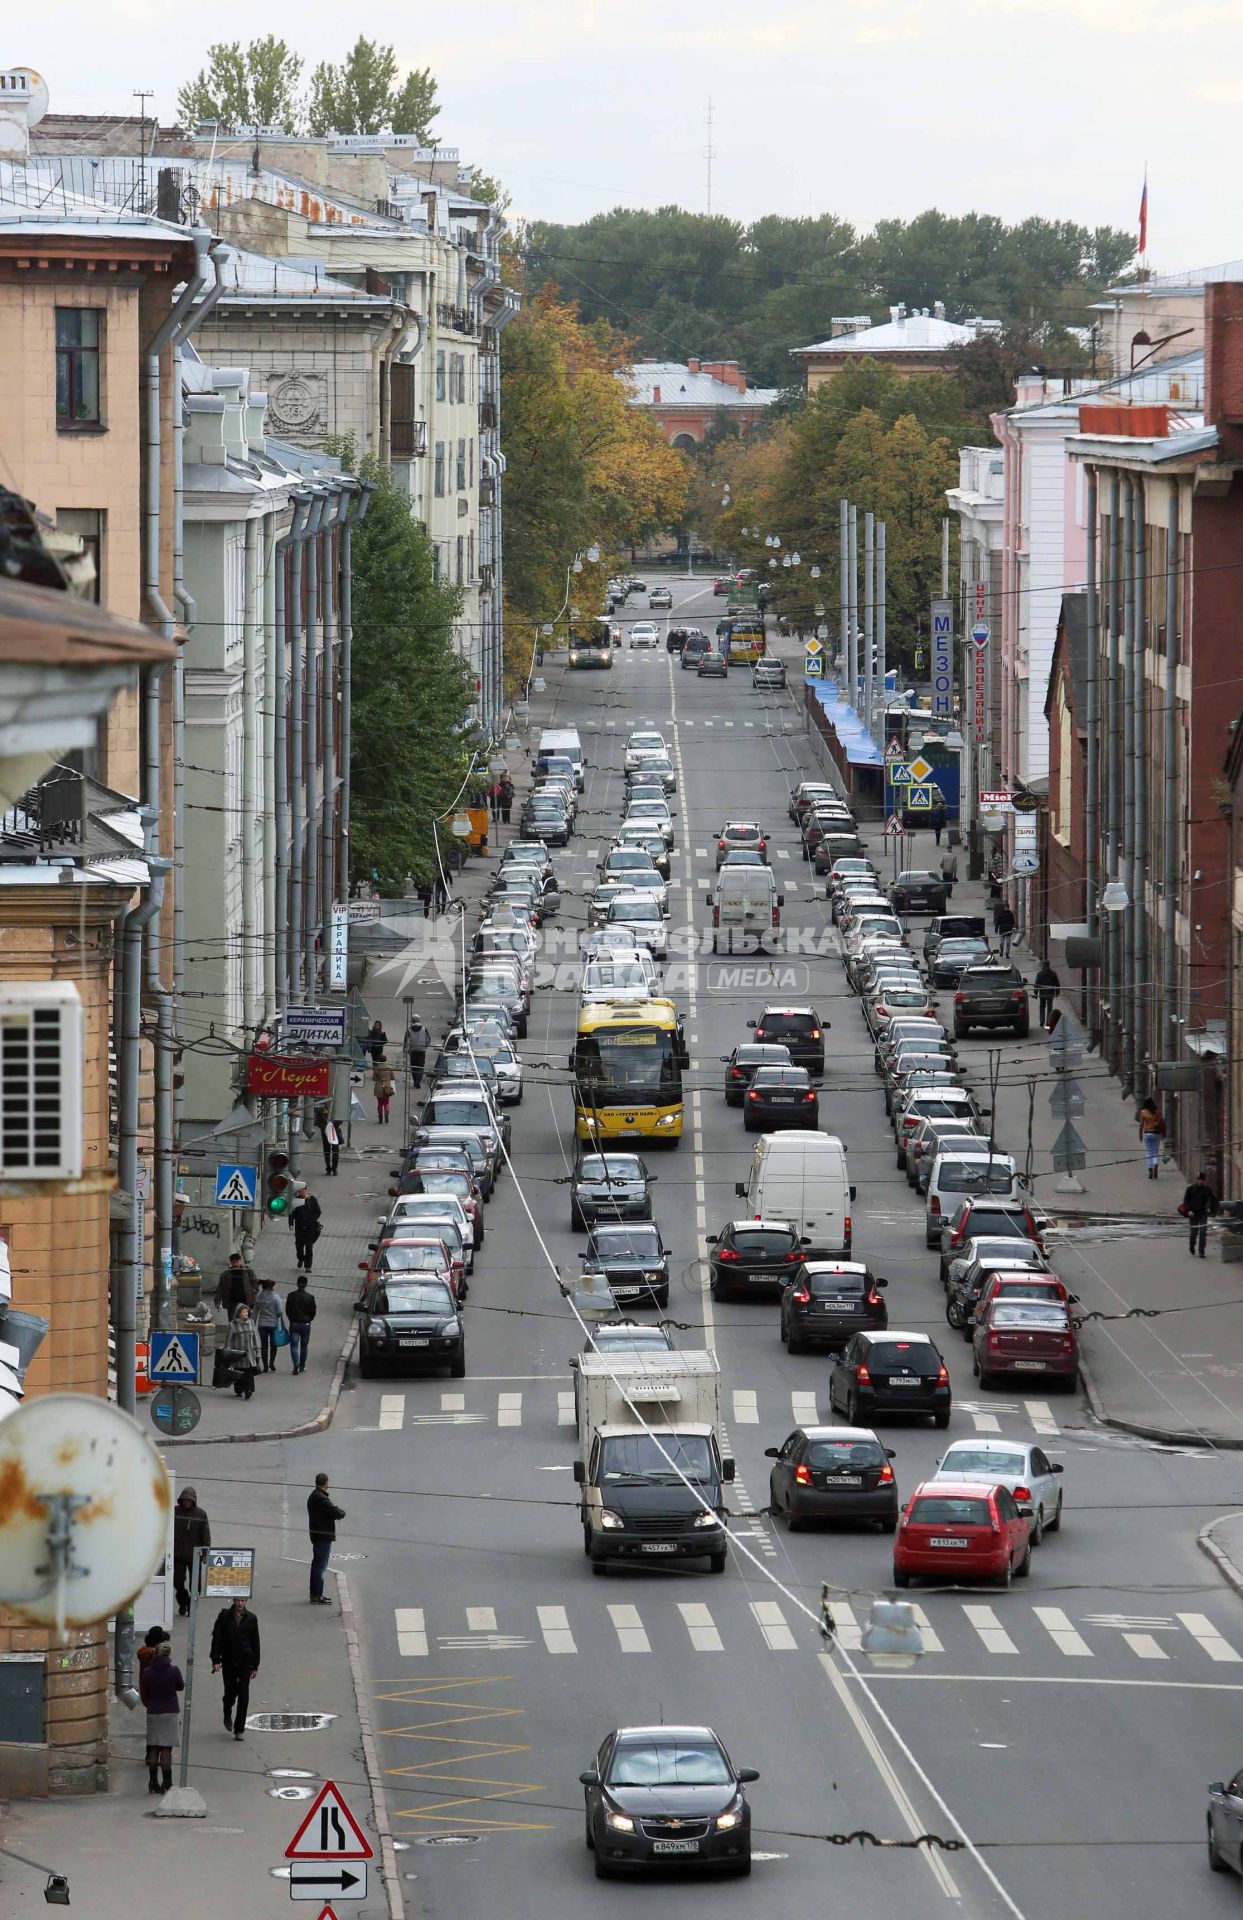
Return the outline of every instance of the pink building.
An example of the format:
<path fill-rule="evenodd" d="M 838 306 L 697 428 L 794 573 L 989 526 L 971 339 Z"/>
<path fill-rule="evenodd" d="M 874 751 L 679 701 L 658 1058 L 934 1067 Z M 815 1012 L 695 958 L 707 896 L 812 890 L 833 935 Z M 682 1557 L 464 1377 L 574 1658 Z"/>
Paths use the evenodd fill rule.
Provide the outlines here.
<path fill-rule="evenodd" d="M 640 361 L 619 375 L 630 387 L 630 404 L 655 418 L 670 444 L 689 452 L 702 443 L 714 418 L 724 416 L 738 424 L 744 432 L 765 416 L 780 391 L 749 385 L 744 372 L 737 361 L 709 361 L 691 358 L 687 363 Z"/>

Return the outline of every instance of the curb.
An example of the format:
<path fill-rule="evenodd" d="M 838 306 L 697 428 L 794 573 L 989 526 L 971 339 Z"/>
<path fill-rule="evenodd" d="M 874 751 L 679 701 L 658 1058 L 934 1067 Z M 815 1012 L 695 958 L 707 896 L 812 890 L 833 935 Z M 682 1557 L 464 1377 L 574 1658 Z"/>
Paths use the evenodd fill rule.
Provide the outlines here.
<path fill-rule="evenodd" d="M 1237 1519 L 1243 1516 L 1236 1512 L 1221 1515 L 1200 1529 L 1196 1535 L 1198 1548 L 1212 1561 L 1223 1579 L 1243 1598 L 1243 1573 L 1222 1547 L 1218 1545 L 1213 1536 L 1215 1529 L 1227 1519 Z"/>
<path fill-rule="evenodd" d="M 279 1441 L 321 1432 L 330 1425 L 338 1403 L 347 1366 L 352 1357 L 358 1334 L 356 1318 L 349 1327 L 337 1361 L 326 1401 L 317 1414 L 310 1419 L 284 1429 L 198 1437 L 194 1435 L 160 1437 L 160 1448 L 182 1445 L 195 1446 Z"/>
<path fill-rule="evenodd" d="M 1197 1430 L 1188 1431 L 1125 1419 L 1108 1413 L 1081 1348 L 1080 1359 L 1080 1375 L 1086 1398 L 1094 1418 L 1105 1428 L 1162 1444 L 1183 1446 L 1225 1452 L 1243 1451 L 1243 1437 L 1224 1436 Z"/>
<path fill-rule="evenodd" d="M 343 1573 L 336 1573 L 342 1622 L 345 1633 L 356 1707 L 361 1731 L 363 1756 L 372 1800 L 374 1824 L 380 1841 L 382 1872 L 388 1899 L 390 1920 L 404 1920 L 405 1906 L 376 1745 L 373 1721 L 368 1705 L 356 1619 L 348 1579 Z"/>

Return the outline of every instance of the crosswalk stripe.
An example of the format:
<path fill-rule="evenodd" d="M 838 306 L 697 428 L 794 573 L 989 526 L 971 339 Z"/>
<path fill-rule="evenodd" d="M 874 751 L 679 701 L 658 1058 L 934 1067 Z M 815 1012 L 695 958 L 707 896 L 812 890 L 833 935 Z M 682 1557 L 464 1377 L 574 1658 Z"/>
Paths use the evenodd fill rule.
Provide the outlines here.
<path fill-rule="evenodd" d="M 497 1627 L 496 1610 L 490 1607 L 466 1607 L 466 1613 L 468 1630 L 474 1632 L 495 1632 Z"/>
<path fill-rule="evenodd" d="M 977 1605 L 964 1605 L 963 1612 L 990 1654 L 1012 1654 L 1018 1650 L 1010 1636 L 1000 1624 L 993 1607 Z"/>
<path fill-rule="evenodd" d="M 1125 1642 L 1139 1658 L 1146 1660 L 1156 1660 L 1165 1661 L 1169 1657 L 1152 1634 L 1124 1632 L 1122 1637 Z"/>
<path fill-rule="evenodd" d="M 783 848 L 776 849 L 777 858 L 788 861 L 790 858 L 790 854 L 788 850 Z"/>
<path fill-rule="evenodd" d="M 708 851 L 707 847 L 696 847 L 694 850 L 696 858 L 702 858 L 706 859 L 708 856 Z"/>
<path fill-rule="evenodd" d="M 1039 1401 L 1026 1401 L 1024 1404 L 1034 1430 L 1043 1435 L 1059 1435 L 1060 1429 L 1048 1403 Z"/>
<path fill-rule="evenodd" d="M 698 1651 L 723 1651 L 722 1641 L 708 1608 L 702 1603 L 677 1603 L 693 1646 Z"/>
<path fill-rule="evenodd" d="M 610 1604 L 607 1610 L 612 1620 L 618 1638 L 620 1651 L 624 1653 L 646 1653 L 651 1651 L 650 1642 L 641 1622 L 637 1608 L 632 1605 L 620 1604 Z"/>
<path fill-rule="evenodd" d="M 1032 1612 L 1050 1635 L 1059 1651 L 1068 1656 L 1081 1657 L 1091 1657 L 1092 1651 L 1088 1644 L 1073 1626 L 1063 1610 L 1055 1607 L 1035 1606 Z"/>
<path fill-rule="evenodd" d="M 743 723 L 745 728 L 750 729 L 754 728 L 755 723 L 748 720 Z"/>
<path fill-rule="evenodd" d="M 755 1391 L 736 1389 L 733 1393 L 733 1418 L 740 1424 L 760 1424 Z"/>
<path fill-rule="evenodd" d="M 440 1403 L 442 1412 L 460 1412 L 465 1410 L 465 1395 L 461 1393 L 442 1392 L 440 1396 Z"/>
<path fill-rule="evenodd" d="M 796 1425 L 803 1427 L 817 1424 L 818 1418 L 816 1396 L 814 1392 L 802 1391 L 792 1391 L 791 1396 L 792 1415 Z"/>
<path fill-rule="evenodd" d="M 971 1415 L 976 1432 L 991 1434 L 1000 1434 L 1000 1421 L 996 1415 L 984 1412 L 976 1412 Z"/>
<path fill-rule="evenodd" d="M 733 728 L 735 725 L 735 721 L 727 720 L 723 723 L 726 728 Z"/>
<path fill-rule="evenodd" d="M 497 1425 L 503 1427 L 512 1427 L 522 1425 L 522 1392 L 500 1392 L 498 1398 Z"/>
<path fill-rule="evenodd" d="M 402 1429 L 404 1422 L 405 1394 L 382 1395 L 380 1403 L 379 1426 L 381 1430 Z"/>
<path fill-rule="evenodd" d="M 708 877 L 698 877 L 696 880 L 696 886 L 701 889 L 707 890 L 710 884 Z"/>
<path fill-rule="evenodd" d="M 834 1618 L 837 1639 L 847 1651 L 858 1651 L 861 1646 L 861 1630 L 853 1609 L 848 1603 L 834 1600 L 829 1604 Z"/>
<path fill-rule="evenodd" d="M 797 1650 L 797 1641 L 784 1616 L 779 1603 L 772 1601 L 756 1601 L 750 1603 L 750 1608 L 770 1649 L 776 1651 Z"/>
<path fill-rule="evenodd" d="M 558 1424 L 564 1426 L 572 1426 L 576 1424 L 575 1403 L 575 1398 L 572 1391 L 559 1391 L 557 1396 L 558 1404 Z"/>
<path fill-rule="evenodd" d="M 394 1610 L 399 1652 L 403 1656 L 426 1657 L 429 1649 L 423 1608 L 398 1608 Z"/>
<path fill-rule="evenodd" d="M 1197 1613 L 1180 1613 L 1175 1616 L 1192 1635 L 1212 1660 L 1222 1663 L 1238 1663 L 1241 1657 L 1231 1644 L 1219 1633 L 1207 1616 Z"/>
<path fill-rule="evenodd" d="M 524 1393 L 518 1390 L 498 1390 L 495 1400 L 474 1400 L 484 1411 L 467 1411 L 468 1393 L 442 1391 L 438 1396 L 439 1411 L 423 1410 L 437 1405 L 437 1398 L 423 1396 L 426 1390 L 417 1386 L 411 1394 L 385 1394 L 379 1397 L 375 1430 L 398 1432 L 408 1425 L 492 1425 L 514 1427 L 523 1425 Z M 743 1424 L 764 1424 L 766 1420 L 782 1419 L 781 1402 L 770 1392 L 740 1388 L 732 1389 L 736 1418 Z M 576 1423 L 573 1391 L 549 1387 L 547 1399 L 543 1386 L 536 1389 L 536 1417 L 567 1427 Z M 969 1415 L 979 1433 L 998 1434 L 1005 1419 L 1012 1427 L 1021 1417 L 1017 1402 L 1009 1414 L 976 1409 L 968 1402 L 960 1402 L 960 1411 Z M 795 1425 L 816 1425 L 820 1418 L 816 1393 L 807 1389 L 790 1391 L 788 1406 Z M 1041 1431 L 1037 1403 L 1023 1403 L 1037 1432 Z M 894 1224 L 909 1224 L 909 1216 L 895 1216 Z M 694 1030 L 689 1035 L 692 1045 L 697 1045 L 700 1037 Z M 711 883 L 700 878 L 698 885 L 706 886 Z M 556 1412 L 550 1403 L 555 1392 Z"/>
<path fill-rule="evenodd" d="M 554 1654 L 573 1653 L 577 1651 L 575 1639 L 569 1625 L 566 1610 L 563 1606 L 546 1605 L 537 1607 L 536 1611 L 545 1644 L 549 1652 Z"/>
<path fill-rule="evenodd" d="M 704 720 L 703 724 L 705 728 L 712 728 L 715 723 L 711 720 Z"/>
<path fill-rule="evenodd" d="M 922 1633 L 925 1651 L 930 1654 L 940 1653 L 944 1651 L 943 1643 L 933 1628 L 925 1610 L 920 1605 L 912 1605 L 912 1611 Z"/>

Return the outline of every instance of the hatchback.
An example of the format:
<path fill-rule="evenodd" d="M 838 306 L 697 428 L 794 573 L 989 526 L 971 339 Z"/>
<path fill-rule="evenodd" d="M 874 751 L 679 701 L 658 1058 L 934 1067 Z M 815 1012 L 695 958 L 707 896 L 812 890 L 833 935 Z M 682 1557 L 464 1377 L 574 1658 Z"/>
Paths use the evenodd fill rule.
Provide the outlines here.
<path fill-rule="evenodd" d="M 830 783 L 818 781 L 805 781 L 798 784 L 792 792 L 788 810 L 790 818 L 797 823 L 801 818 L 802 814 L 819 800 L 839 800 L 838 790 Z"/>
<path fill-rule="evenodd" d="M 707 635 L 690 633 L 685 640 L 680 651 L 680 666 L 682 670 L 697 670 L 699 662 L 706 655 L 713 652 L 712 644 Z"/>
<path fill-rule="evenodd" d="M 596 1877 L 605 1878 L 617 1871 L 652 1866 L 662 1869 L 704 1866 L 728 1867 L 741 1876 L 751 1871 L 751 1814 L 743 1788 L 760 1777 L 754 1768 L 736 1768 L 712 1729 L 664 1724 L 623 1728 L 610 1733 L 599 1748 L 594 1764 L 579 1775 L 585 1794 L 586 1845 L 594 1853 Z"/>
<path fill-rule="evenodd" d="M 729 669 L 728 661 L 724 654 L 713 651 L 706 651 L 698 657 L 696 670 L 698 678 L 714 677 L 727 678 Z"/>
<path fill-rule="evenodd" d="M 745 1043 L 735 1047 L 730 1055 L 721 1057 L 726 1069 L 724 1090 L 727 1105 L 743 1106 L 746 1091 L 760 1066 L 787 1066 L 793 1063 L 788 1046 L 768 1043 Z"/>
<path fill-rule="evenodd" d="M 767 863 L 767 836 L 757 823 L 745 821 L 728 821 L 721 829 L 717 839 L 715 866 L 720 869 L 728 852 L 735 849 L 744 848 L 758 852 Z"/>
<path fill-rule="evenodd" d="M 770 1006 L 764 1009 L 758 1020 L 746 1023 L 754 1031 L 757 1042 L 777 1043 L 787 1046 L 792 1063 L 806 1067 L 813 1076 L 823 1076 L 825 1063 L 824 1035 L 828 1023 L 823 1023 L 813 1007 Z"/>
<path fill-rule="evenodd" d="M 987 1389 L 1000 1375 L 1032 1375 L 1060 1379 L 1068 1391 L 1074 1391 L 1078 1383 L 1078 1341 L 1067 1306 L 1053 1301 L 1013 1300 L 998 1298 L 977 1321 L 973 1344 L 973 1370 L 982 1388 Z"/>
<path fill-rule="evenodd" d="M 898 1498 L 891 1451 L 884 1448 L 874 1431 L 851 1427 L 815 1426 L 796 1429 L 781 1447 L 766 1447 L 764 1455 L 775 1462 L 770 1471 L 770 1511 L 783 1516 L 790 1532 L 796 1532 L 807 1522 L 836 1520 L 877 1520 L 883 1532 L 894 1533 L 898 1515 Z"/>
<path fill-rule="evenodd" d="M 655 624 L 647 621 L 634 622 L 630 630 L 629 644 L 630 648 L 655 648 L 658 643 L 658 631 Z"/>
<path fill-rule="evenodd" d="M 805 1262 L 792 1278 L 781 1299 L 781 1339 L 788 1353 L 799 1353 L 818 1346 L 838 1351 L 856 1332 L 887 1329 L 888 1315 L 882 1292 L 888 1285 L 886 1278 L 874 1276 L 862 1262 L 817 1260 Z"/>
<path fill-rule="evenodd" d="M 784 1288 L 792 1270 L 802 1260 L 804 1243 L 792 1223 L 760 1218 L 731 1221 L 716 1235 L 710 1238 L 708 1259 L 712 1295 L 718 1299 L 731 1298 L 740 1291 L 749 1295 L 762 1288 Z"/>
<path fill-rule="evenodd" d="M 1033 1507 L 1032 1546 L 1039 1546 L 1046 1532 L 1061 1530 L 1064 1488 L 1058 1482 L 1064 1471 L 1061 1463 L 1052 1461 L 1039 1443 L 981 1435 L 952 1443 L 937 1464 L 937 1478 L 1005 1485 L 1018 1504 Z"/>
<path fill-rule="evenodd" d="M 914 1575 L 954 1582 L 992 1579 L 1008 1589 L 1013 1577 L 1030 1573 L 1032 1509 L 1025 1503 L 1021 1508 L 1005 1485 L 936 1479 L 918 1487 L 902 1513 L 894 1543 L 893 1584 L 900 1589 L 909 1586 Z"/>
<path fill-rule="evenodd" d="M 744 1127 L 747 1132 L 771 1131 L 787 1125 L 803 1128 L 817 1128 L 819 1119 L 818 1096 L 806 1067 L 791 1066 L 759 1066 L 744 1099 Z"/>
<path fill-rule="evenodd" d="M 946 1324 L 962 1331 L 965 1342 L 972 1343 L 974 1336 L 976 1310 L 990 1281 L 997 1276 L 1052 1277 L 1038 1252 L 1033 1249 L 1029 1255 L 1020 1252 L 1012 1256 L 994 1254 L 984 1259 L 971 1261 L 960 1274 L 951 1274 L 946 1287 Z M 1060 1297 L 1065 1298 L 1065 1288 L 1059 1280 Z M 1018 1249 L 1024 1243 L 1012 1242 Z"/>
<path fill-rule="evenodd" d="M 670 610 L 673 604 L 671 590 L 667 587 L 654 587 L 649 594 L 649 610 Z"/>
<path fill-rule="evenodd" d="M 948 1274 L 950 1261 L 958 1255 L 966 1241 L 984 1235 L 1033 1240 L 1043 1255 L 1044 1246 L 1034 1213 L 1027 1203 L 999 1203 L 986 1197 L 966 1197 L 942 1228 L 940 1254 L 940 1276 L 944 1285 Z"/>
<path fill-rule="evenodd" d="M 754 662 L 752 672 L 752 690 L 763 690 L 784 689 L 787 684 L 786 664 L 781 658 L 766 657 Z"/>
<path fill-rule="evenodd" d="M 859 1424 L 860 1415 L 906 1413 L 932 1417 L 938 1428 L 948 1427 L 953 1400 L 948 1371 L 937 1348 L 926 1334 L 890 1330 L 853 1336 L 830 1370 L 829 1401 L 831 1410 L 842 1413 L 851 1425 Z"/>

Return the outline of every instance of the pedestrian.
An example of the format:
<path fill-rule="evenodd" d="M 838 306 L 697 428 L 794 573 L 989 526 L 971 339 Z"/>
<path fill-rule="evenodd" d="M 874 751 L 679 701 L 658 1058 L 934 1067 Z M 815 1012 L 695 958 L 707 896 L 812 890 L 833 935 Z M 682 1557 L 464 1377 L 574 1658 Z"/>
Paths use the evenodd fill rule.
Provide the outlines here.
<path fill-rule="evenodd" d="M 501 791 L 499 779 L 491 783 L 488 788 L 488 798 L 490 815 L 494 820 L 499 819 L 501 807 Z"/>
<path fill-rule="evenodd" d="M 256 1677 L 260 1666 L 260 1636 L 257 1616 L 247 1607 L 245 1599 L 239 1596 L 217 1614 L 213 1627 L 210 1651 L 213 1672 L 223 1672 L 223 1722 L 225 1730 L 233 1732 L 235 1740 L 242 1740 L 248 1714 L 250 1682 Z"/>
<path fill-rule="evenodd" d="M 373 1088 L 377 1109 L 377 1119 L 380 1124 L 388 1124 L 390 1117 L 390 1106 L 395 1086 L 395 1077 L 392 1068 L 385 1064 L 376 1064 L 373 1069 Z"/>
<path fill-rule="evenodd" d="M 953 850 L 947 848 L 940 863 L 940 870 L 947 902 L 952 898 L 953 889 L 958 877 L 958 868 L 957 857 Z"/>
<path fill-rule="evenodd" d="M 320 1129 L 326 1176 L 335 1176 L 338 1171 L 340 1148 L 341 1143 L 339 1130 L 328 1105 L 323 1103 L 315 1109 L 315 1120 Z"/>
<path fill-rule="evenodd" d="M 240 1306 L 228 1329 L 224 1349 L 232 1375 L 235 1396 L 249 1400 L 254 1394 L 255 1377 L 262 1364 L 261 1348 L 257 1331 L 251 1320 L 249 1307 Z"/>
<path fill-rule="evenodd" d="M 425 920 L 432 916 L 432 887 L 426 883 L 421 883 L 417 889 L 417 894 Z"/>
<path fill-rule="evenodd" d="M 1166 1134 L 1166 1124 L 1164 1116 L 1154 1096 L 1150 1095 L 1144 1101 L 1138 1114 L 1138 1132 L 1145 1149 L 1148 1175 L 1150 1180 L 1158 1179 L 1162 1144 Z"/>
<path fill-rule="evenodd" d="M 1208 1183 L 1205 1172 L 1201 1169 L 1194 1180 L 1186 1189 L 1179 1211 L 1189 1222 L 1189 1252 L 1193 1257 L 1198 1253 L 1201 1258 L 1206 1257 L 1207 1224 L 1209 1216 L 1218 1210 L 1218 1199 Z"/>
<path fill-rule="evenodd" d="M 440 870 L 437 875 L 433 889 L 433 907 L 435 915 L 442 915 L 447 909 L 450 894 L 444 871 Z"/>
<path fill-rule="evenodd" d="M 412 1019 L 406 1038 L 406 1049 L 412 1083 L 416 1089 L 421 1087 L 425 1070 L 427 1049 L 431 1044 L 431 1036 L 425 1025 L 415 1015 Z"/>
<path fill-rule="evenodd" d="M 163 1628 L 150 1630 L 162 1636 L 156 1642 L 148 1635 L 149 1658 L 140 1664 L 139 1689 L 140 1699 L 146 1710 L 146 1758 L 149 1780 L 149 1794 L 164 1794 L 172 1788 L 172 1751 L 179 1738 L 179 1694 L 185 1690 L 184 1675 L 171 1659 L 171 1642 Z"/>
<path fill-rule="evenodd" d="M 507 770 L 501 777 L 499 787 L 501 818 L 504 824 L 510 824 L 512 806 L 515 795 L 515 787 L 510 775 Z"/>
<path fill-rule="evenodd" d="M 988 880 L 989 896 L 995 915 L 1001 896 L 1003 868 L 999 862 L 995 859 L 988 869 Z"/>
<path fill-rule="evenodd" d="M 1016 918 L 1012 908 L 1003 900 L 994 912 L 994 925 L 999 941 L 999 954 L 1004 959 L 1009 959 L 1012 939 L 1017 925 Z"/>
<path fill-rule="evenodd" d="M 231 1322 L 241 1304 L 252 1308 L 257 1294 L 257 1281 L 253 1269 L 244 1260 L 240 1250 L 229 1254 L 227 1267 L 220 1272 L 217 1291 L 214 1297 L 214 1305 L 223 1308 Z"/>
<path fill-rule="evenodd" d="M 307 1187 L 303 1186 L 297 1190 L 297 1201 L 290 1214 L 290 1224 L 295 1237 L 296 1267 L 309 1273 L 313 1265 L 313 1249 L 322 1232 L 320 1203 Z"/>
<path fill-rule="evenodd" d="M 195 1548 L 208 1548 L 211 1543 L 209 1516 L 198 1504 L 195 1487 L 187 1485 L 178 1496 L 174 1509 L 173 1560 L 174 1589 L 180 1615 L 189 1615 L 191 1608 L 189 1585 L 193 1570 Z"/>
<path fill-rule="evenodd" d="M 935 844 L 940 847 L 942 834 L 948 823 L 948 812 L 943 799 L 939 798 L 930 811 L 930 822 L 934 835 Z"/>
<path fill-rule="evenodd" d="M 305 1372 L 311 1327 L 317 1311 L 317 1303 L 306 1276 L 300 1275 L 293 1290 L 287 1295 L 285 1306 L 286 1319 L 289 1332 L 292 1370 L 295 1375 Z"/>
<path fill-rule="evenodd" d="M 362 1044 L 364 1052 L 370 1053 L 373 1064 L 377 1064 L 383 1060 L 388 1041 L 388 1037 L 381 1021 L 377 1019 L 372 1024 Z"/>
<path fill-rule="evenodd" d="M 336 1532 L 336 1522 L 345 1517 L 345 1512 L 331 1501 L 327 1491 L 329 1480 L 327 1473 L 322 1472 L 316 1475 L 314 1488 L 308 1497 L 307 1505 L 311 1552 L 309 1600 L 311 1604 L 332 1605 L 323 1592 L 324 1575 L 327 1571 Z"/>
<path fill-rule="evenodd" d="M 275 1372 L 275 1365 L 278 1330 L 285 1326 L 285 1317 L 273 1279 L 265 1278 L 261 1283 L 254 1313 L 254 1321 L 260 1344 L 263 1372 Z"/>
<path fill-rule="evenodd" d="M 1040 1024 L 1043 1029 L 1048 1029 L 1055 998 L 1060 989 L 1060 979 L 1046 957 L 1042 962 L 1036 974 L 1034 983 L 1037 991 Z"/>

